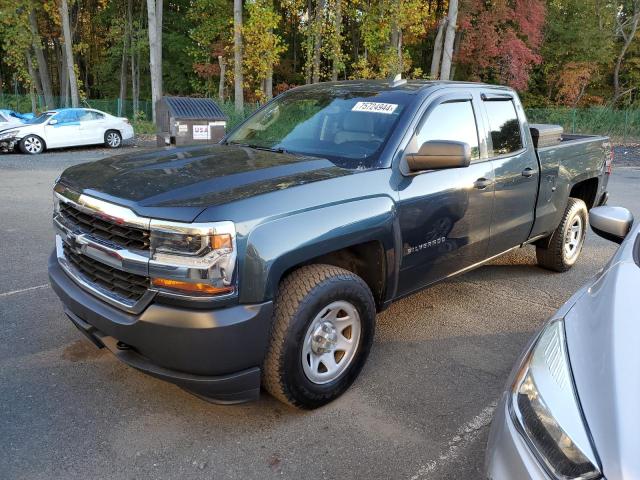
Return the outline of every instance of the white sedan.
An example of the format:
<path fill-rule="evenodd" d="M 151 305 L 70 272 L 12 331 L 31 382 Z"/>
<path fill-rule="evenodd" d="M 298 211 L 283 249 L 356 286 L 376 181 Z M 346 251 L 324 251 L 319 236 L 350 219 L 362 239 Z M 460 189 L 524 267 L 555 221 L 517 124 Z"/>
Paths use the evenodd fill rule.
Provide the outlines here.
<path fill-rule="evenodd" d="M 0 148 L 10 151 L 17 145 L 24 154 L 38 154 L 48 149 L 87 145 L 95 145 L 102 144 L 110 148 L 117 148 L 122 145 L 122 141 L 133 137 L 134 133 L 133 128 L 126 118 L 116 117 L 104 112 L 92 109 L 82 108 L 69 108 L 48 111 L 22 125 L 0 130 Z"/>

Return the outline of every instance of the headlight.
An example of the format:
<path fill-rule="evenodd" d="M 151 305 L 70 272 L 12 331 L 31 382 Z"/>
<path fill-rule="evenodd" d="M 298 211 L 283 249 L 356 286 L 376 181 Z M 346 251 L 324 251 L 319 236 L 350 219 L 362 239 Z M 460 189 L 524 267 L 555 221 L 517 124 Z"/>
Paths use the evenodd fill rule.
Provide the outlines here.
<path fill-rule="evenodd" d="M 4 132 L 0 132 L 0 140 L 8 139 L 11 138 L 15 137 L 18 132 L 17 128 L 13 130 L 6 131 Z"/>
<path fill-rule="evenodd" d="M 230 222 L 202 223 L 187 224 L 152 220 L 150 226 L 151 257 L 149 265 L 149 270 L 153 287 L 167 292 L 200 296 L 211 296 L 231 294 L 235 291 L 236 236 L 234 224 Z"/>
<path fill-rule="evenodd" d="M 513 385 L 510 409 L 516 423 L 541 463 L 556 479 L 593 479 L 601 477 L 594 449 L 591 444 L 575 391 L 566 346 L 563 320 L 554 320 L 544 329 L 520 370 Z"/>

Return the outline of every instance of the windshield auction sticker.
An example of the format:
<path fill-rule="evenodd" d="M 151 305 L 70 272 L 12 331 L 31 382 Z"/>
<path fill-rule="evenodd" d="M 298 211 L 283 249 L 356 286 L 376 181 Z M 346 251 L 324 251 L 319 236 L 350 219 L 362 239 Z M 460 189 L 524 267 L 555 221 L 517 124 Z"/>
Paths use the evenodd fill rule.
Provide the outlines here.
<path fill-rule="evenodd" d="M 391 114 L 395 111 L 398 106 L 397 104 L 382 103 L 376 102 L 357 102 L 352 109 L 352 111 L 363 112 L 372 112 L 386 114 Z"/>

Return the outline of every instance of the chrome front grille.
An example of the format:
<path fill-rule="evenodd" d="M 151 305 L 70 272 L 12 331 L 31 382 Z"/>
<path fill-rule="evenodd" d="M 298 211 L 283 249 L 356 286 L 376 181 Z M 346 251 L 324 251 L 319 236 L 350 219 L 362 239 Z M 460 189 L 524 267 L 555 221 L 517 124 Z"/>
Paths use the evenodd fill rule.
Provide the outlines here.
<path fill-rule="evenodd" d="M 124 301 L 128 303 L 135 303 L 139 301 L 147 291 L 149 285 L 149 281 L 148 277 L 125 272 L 109 266 L 84 255 L 75 252 L 70 246 L 65 243 L 63 247 L 64 256 L 77 272 L 83 276 L 85 281 L 89 282 L 93 285 L 100 287 L 100 290 L 109 292 L 116 298 Z"/>
<path fill-rule="evenodd" d="M 150 246 L 150 219 L 138 216 L 130 209 L 72 191 L 63 185 L 57 184 L 54 188 L 54 201 L 55 207 L 53 222 L 56 233 L 56 252 L 59 263 L 63 269 L 80 287 L 106 302 L 133 314 L 139 314 L 147 307 L 157 293 L 150 287 L 149 270 Z"/>
<path fill-rule="evenodd" d="M 64 219 L 66 224 L 73 230 L 88 234 L 95 238 L 107 241 L 129 249 L 142 250 L 149 250 L 149 231 L 125 225 L 119 225 L 114 222 L 102 219 L 95 215 L 84 212 L 69 203 L 60 202 L 59 209 L 60 214 Z"/>

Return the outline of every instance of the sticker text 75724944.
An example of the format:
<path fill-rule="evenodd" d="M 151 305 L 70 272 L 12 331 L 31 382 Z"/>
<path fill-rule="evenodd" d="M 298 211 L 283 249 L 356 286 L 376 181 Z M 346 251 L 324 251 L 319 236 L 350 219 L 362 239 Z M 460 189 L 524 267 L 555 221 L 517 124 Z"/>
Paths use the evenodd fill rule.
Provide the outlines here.
<path fill-rule="evenodd" d="M 375 102 L 358 102 L 353 106 L 352 111 L 361 112 L 370 112 L 386 114 L 393 114 L 396 109 L 397 109 L 398 105 L 394 104 Z"/>

